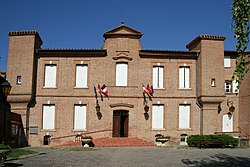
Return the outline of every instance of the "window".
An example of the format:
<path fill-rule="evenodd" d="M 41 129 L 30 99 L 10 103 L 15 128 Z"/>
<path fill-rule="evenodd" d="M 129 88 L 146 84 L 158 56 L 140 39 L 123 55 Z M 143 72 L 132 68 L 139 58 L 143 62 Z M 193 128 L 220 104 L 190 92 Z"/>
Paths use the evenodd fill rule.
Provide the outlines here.
<path fill-rule="evenodd" d="M 230 56 L 225 56 L 224 59 L 224 67 L 231 67 L 230 58 Z"/>
<path fill-rule="evenodd" d="M 55 89 L 56 85 L 56 65 L 45 65 L 45 78 L 44 87 L 51 87 L 53 88 L 54 87 Z"/>
<path fill-rule="evenodd" d="M 21 80 L 21 76 L 17 76 L 16 83 L 17 85 L 21 85 L 22 81 Z"/>
<path fill-rule="evenodd" d="M 88 66 L 86 65 L 76 65 L 76 85 L 74 86 L 82 88 L 84 87 L 87 87 L 87 80 Z"/>
<path fill-rule="evenodd" d="M 215 87 L 216 86 L 215 82 L 215 78 L 212 78 L 211 81 L 211 87 Z"/>
<path fill-rule="evenodd" d="M 128 69 L 128 63 L 117 63 L 116 66 L 116 86 L 127 86 Z"/>
<path fill-rule="evenodd" d="M 162 105 L 153 105 L 152 108 L 152 129 L 163 129 L 163 122 L 164 110 L 164 106 Z"/>
<path fill-rule="evenodd" d="M 182 129 L 186 129 L 190 128 L 190 105 L 182 104 L 183 105 L 179 105 L 179 128 Z"/>
<path fill-rule="evenodd" d="M 153 69 L 153 85 L 154 89 L 161 88 L 163 88 L 163 67 L 161 66 L 154 66 Z"/>
<path fill-rule="evenodd" d="M 225 81 L 225 92 L 227 93 L 231 93 L 232 91 L 231 85 L 231 81 Z"/>
<path fill-rule="evenodd" d="M 54 129 L 55 127 L 54 128 L 55 118 L 55 105 L 43 105 L 43 129 Z"/>
<path fill-rule="evenodd" d="M 232 82 L 232 92 L 234 93 L 238 93 L 238 87 L 237 89 L 238 84 L 234 79 Z"/>
<path fill-rule="evenodd" d="M 75 105 L 74 114 L 74 129 L 77 130 L 82 130 L 86 129 L 86 105 Z"/>
<path fill-rule="evenodd" d="M 190 67 L 180 67 L 179 70 L 179 88 L 184 89 L 189 88 L 189 75 Z"/>

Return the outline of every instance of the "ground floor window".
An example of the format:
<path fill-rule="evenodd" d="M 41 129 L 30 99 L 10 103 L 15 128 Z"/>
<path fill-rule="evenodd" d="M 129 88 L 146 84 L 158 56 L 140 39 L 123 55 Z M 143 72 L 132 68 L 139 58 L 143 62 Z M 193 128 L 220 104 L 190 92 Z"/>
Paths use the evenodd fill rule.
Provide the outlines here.
<path fill-rule="evenodd" d="M 55 129 L 55 105 L 43 105 L 43 126 L 42 124 L 43 129 Z"/>
<path fill-rule="evenodd" d="M 163 129 L 164 113 L 164 105 L 156 104 L 158 105 L 153 105 L 152 108 L 152 129 Z"/>
<path fill-rule="evenodd" d="M 85 130 L 86 128 L 86 105 L 75 105 L 74 110 L 74 129 L 77 130 Z"/>

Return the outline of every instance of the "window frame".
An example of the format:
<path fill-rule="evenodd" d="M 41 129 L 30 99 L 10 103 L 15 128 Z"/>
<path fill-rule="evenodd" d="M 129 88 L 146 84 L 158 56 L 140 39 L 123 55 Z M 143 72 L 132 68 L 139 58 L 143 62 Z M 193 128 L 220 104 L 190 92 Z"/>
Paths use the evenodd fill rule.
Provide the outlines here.
<path fill-rule="evenodd" d="M 153 69 L 152 78 L 153 88 L 156 89 L 164 89 L 164 66 L 160 65 L 153 65 Z"/>

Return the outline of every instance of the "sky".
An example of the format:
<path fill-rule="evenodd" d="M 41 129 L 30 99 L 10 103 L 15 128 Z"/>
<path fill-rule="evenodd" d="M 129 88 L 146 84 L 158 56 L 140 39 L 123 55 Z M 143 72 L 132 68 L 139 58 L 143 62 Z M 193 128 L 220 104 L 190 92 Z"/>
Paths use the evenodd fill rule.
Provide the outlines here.
<path fill-rule="evenodd" d="M 8 44 L 9 40 L 8 31 L 31 30 L 37 30 L 43 41 L 42 48 L 70 48 L 97 49 L 101 48 L 104 40 L 103 33 L 107 31 L 120 26 L 123 20 L 125 25 L 143 33 L 141 40 L 143 49 L 176 50 L 187 50 L 186 45 L 199 35 L 204 34 L 220 35 L 228 37 L 225 41 L 225 50 L 235 50 L 236 41 L 233 37 L 233 31 L 231 27 L 232 21 L 231 6 L 232 0 L 128 0 L 124 1 L 118 0 L 31 0 L 5 0 L 0 2 L 0 70 L 6 72 L 8 55 Z"/>

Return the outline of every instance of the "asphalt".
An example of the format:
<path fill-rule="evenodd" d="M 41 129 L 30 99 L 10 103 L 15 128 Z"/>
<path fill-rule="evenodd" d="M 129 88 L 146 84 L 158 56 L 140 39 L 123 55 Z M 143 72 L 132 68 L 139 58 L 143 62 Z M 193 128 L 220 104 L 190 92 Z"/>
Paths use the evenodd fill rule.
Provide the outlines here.
<path fill-rule="evenodd" d="M 5 166 L 17 167 L 15 166 L 31 167 L 97 167 L 145 167 L 156 167 L 160 166 L 165 167 L 185 167 L 189 166 L 196 167 L 244 167 L 250 167 L 250 148 L 240 148 L 232 149 L 228 148 L 220 149 L 207 149 L 185 148 L 177 148 L 173 147 L 169 148 L 161 147 L 129 147 L 121 148 L 118 147 L 114 148 L 91 148 L 83 149 L 85 148 L 75 150 L 71 148 L 56 149 L 48 148 L 24 148 L 27 149 L 37 151 L 38 154 L 20 159 L 5 162 Z"/>

